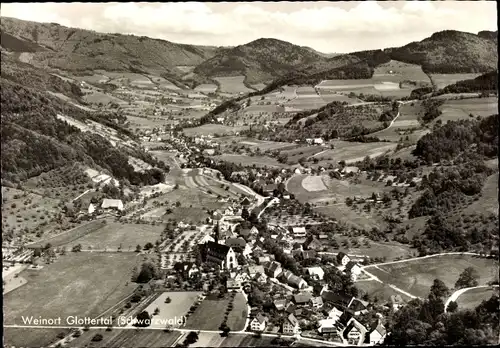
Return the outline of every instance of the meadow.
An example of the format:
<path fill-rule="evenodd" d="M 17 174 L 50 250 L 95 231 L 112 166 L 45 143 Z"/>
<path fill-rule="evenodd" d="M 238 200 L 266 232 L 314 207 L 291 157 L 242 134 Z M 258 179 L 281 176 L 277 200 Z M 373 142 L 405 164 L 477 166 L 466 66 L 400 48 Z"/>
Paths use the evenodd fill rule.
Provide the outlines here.
<path fill-rule="evenodd" d="M 235 127 L 219 124 L 205 124 L 198 127 L 191 128 L 187 128 L 183 129 L 183 133 L 188 136 L 203 135 L 218 135 L 233 134 L 238 133 L 242 130 L 250 128 L 247 126 L 233 126 Z"/>
<path fill-rule="evenodd" d="M 440 108 L 443 114 L 436 119 L 440 120 L 444 123 L 454 120 L 466 119 L 470 119 L 470 113 L 475 117 L 479 116 L 484 117 L 498 113 L 498 98 L 494 97 L 490 97 L 488 98 L 474 98 L 454 100 L 447 100 Z"/>
<path fill-rule="evenodd" d="M 380 283 L 373 280 L 368 281 L 359 281 L 355 283 L 356 287 L 365 293 L 369 295 L 372 300 L 376 298 L 378 299 L 379 303 L 385 303 L 390 301 L 391 296 L 396 295 L 400 295 L 406 303 L 411 300 L 411 298 L 393 289 L 386 284 Z"/>
<path fill-rule="evenodd" d="M 253 166 L 254 164 L 258 167 L 286 167 L 286 165 L 279 163 L 276 159 L 266 156 L 252 156 L 232 154 L 224 154 L 219 156 L 213 156 L 214 159 L 220 159 L 229 162 L 240 164 L 247 166 Z"/>
<path fill-rule="evenodd" d="M 252 92 L 253 90 L 246 87 L 243 82 L 244 82 L 245 76 L 233 76 L 231 77 L 214 77 L 214 80 L 218 81 L 220 85 L 219 92 L 229 93 L 233 94 L 246 93 Z"/>
<path fill-rule="evenodd" d="M 225 294 L 224 298 L 220 299 L 214 294 L 210 294 L 203 300 L 194 313 L 189 316 L 185 328 L 187 329 L 210 330 L 218 330 L 224 319 L 225 311 L 230 301 L 229 294 Z M 232 331 L 239 331 L 243 329 L 248 315 L 246 301 L 241 293 L 237 293 L 233 303 L 233 308 L 228 317 L 227 324 Z"/>
<path fill-rule="evenodd" d="M 498 172 L 488 177 L 482 189 L 480 198 L 464 209 L 463 214 L 471 214 L 478 213 L 483 214 L 492 213 L 498 215 L 499 207 L 498 201 L 499 177 Z"/>
<path fill-rule="evenodd" d="M 456 82 L 466 80 L 473 79 L 481 75 L 480 73 L 467 73 L 463 74 L 431 74 L 430 76 L 435 85 L 436 85 L 437 89 L 441 89 L 449 85 L 456 83 Z"/>
<path fill-rule="evenodd" d="M 182 340 L 183 333 L 176 331 L 166 332 L 163 330 L 150 330 L 146 329 L 142 330 L 130 329 L 116 329 L 112 331 L 98 330 L 92 330 L 85 332 L 78 338 L 72 341 L 70 345 L 72 347 L 105 348 L 108 347 L 143 347 L 154 348 L 173 347 L 178 340 Z M 103 336 L 103 340 L 98 342 L 91 341 L 95 334 L 100 334 Z"/>
<path fill-rule="evenodd" d="M 11 347 L 47 347 L 54 342 L 58 340 L 56 336 L 65 330 L 55 328 L 39 328 L 35 329 L 31 328 L 23 328 L 3 327 L 3 345 Z"/>
<path fill-rule="evenodd" d="M 399 82 L 408 80 L 418 82 L 429 85 L 430 83 L 429 77 L 422 70 L 421 66 L 413 64 L 410 64 L 394 60 L 392 60 L 387 63 L 380 65 L 375 68 L 372 80 L 376 82 L 381 81 Z"/>
<path fill-rule="evenodd" d="M 150 241 L 153 245 L 157 239 L 158 241 L 165 226 L 158 224 L 154 226 L 147 224 L 133 224 L 117 222 L 108 220 L 107 223 L 97 230 L 67 244 L 70 248 L 74 245 L 81 244 L 83 250 L 92 249 L 108 249 L 115 250 L 121 247 L 123 251 L 134 251 L 137 244 L 143 246 Z"/>
<path fill-rule="evenodd" d="M 27 284 L 5 295 L 4 300 L 4 324 L 23 324 L 22 317 L 32 316 L 46 318 L 65 318 L 69 316 L 90 317 L 97 317 L 106 309 L 114 305 L 132 293 L 137 285 L 130 282 L 131 270 L 138 265 L 139 260 L 135 254 L 131 253 L 70 253 L 64 256 L 59 256 L 54 263 L 46 265 L 40 270 L 25 270 L 19 275 L 28 280 Z M 38 334 L 41 340 L 45 333 L 33 331 L 33 335 Z"/>
<path fill-rule="evenodd" d="M 368 267 L 367 270 L 375 275 L 385 283 L 392 284 L 416 296 L 423 298 L 427 296 L 434 279 L 441 279 L 451 290 L 462 271 L 468 267 L 472 267 L 476 269 L 480 275 L 479 284 L 483 285 L 494 278 L 498 273 L 498 267 L 495 263 L 495 260 L 465 255 L 443 255 L 424 259 L 420 259 L 399 263 L 374 267 Z"/>
<path fill-rule="evenodd" d="M 184 320 L 183 318 L 187 313 L 198 297 L 202 292 L 164 292 L 145 309 L 149 314 L 153 314 L 157 307 L 159 310 L 159 314 L 154 316 L 150 328 L 165 328 L 165 325 L 161 325 L 163 321 L 171 321 Z M 164 303 L 167 296 L 171 299 L 171 303 Z"/>
<path fill-rule="evenodd" d="M 201 84 L 195 87 L 194 90 L 203 93 L 215 93 L 217 90 L 218 86 L 214 84 Z"/>
<path fill-rule="evenodd" d="M 331 143 L 336 148 L 332 149 L 328 149 L 314 156 L 319 160 L 321 164 L 326 165 L 321 161 L 326 161 L 326 163 L 332 163 L 336 166 L 340 161 L 344 161 L 347 163 L 352 163 L 363 160 L 366 156 L 370 156 L 372 158 L 380 156 L 387 152 L 396 149 L 396 144 L 384 142 L 361 143 L 342 141 L 335 141 Z"/>
<path fill-rule="evenodd" d="M 470 289 L 463 293 L 458 297 L 456 301 L 460 309 L 469 309 L 473 310 L 484 301 L 490 299 L 495 292 L 499 293 L 497 289 L 490 287 L 484 287 L 482 288 Z"/>

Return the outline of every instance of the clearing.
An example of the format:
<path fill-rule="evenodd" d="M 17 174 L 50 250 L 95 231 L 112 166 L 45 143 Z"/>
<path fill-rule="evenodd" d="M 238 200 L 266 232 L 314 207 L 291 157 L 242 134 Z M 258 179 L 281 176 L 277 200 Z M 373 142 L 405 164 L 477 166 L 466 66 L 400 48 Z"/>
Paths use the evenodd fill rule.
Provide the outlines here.
<path fill-rule="evenodd" d="M 235 127 L 219 124 L 205 124 L 199 127 L 187 128 L 183 128 L 183 132 L 186 136 L 205 135 L 209 135 L 220 136 L 233 134 L 249 128 L 248 126 L 233 126 Z"/>
<path fill-rule="evenodd" d="M 436 85 L 437 89 L 441 89 L 449 85 L 454 84 L 459 81 L 473 79 L 483 74 L 479 73 L 466 73 L 464 74 L 431 74 L 430 76 L 435 85 Z"/>
<path fill-rule="evenodd" d="M 434 279 L 440 279 L 451 289 L 454 285 L 460 274 L 466 267 L 473 267 L 480 273 L 479 285 L 483 285 L 494 278 L 498 273 L 498 267 L 493 259 L 480 258 L 468 255 L 443 255 L 439 256 L 379 266 L 368 266 L 367 270 L 376 276 L 385 283 L 394 285 L 416 296 L 423 298 L 427 296 Z"/>
<path fill-rule="evenodd" d="M 498 98 L 494 97 L 490 97 L 488 98 L 476 98 L 453 100 L 447 100 L 440 108 L 442 115 L 438 117 L 444 123 L 453 120 L 470 119 L 469 113 L 475 117 L 479 116 L 484 117 L 498 113 Z"/>
<path fill-rule="evenodd" d="M 483 287 L 481 288 L 471 289 L 467 291 L 460 295 L 456 301 L 460 309 L 474 309 L 484 301 L 490 299 L 493 294 L 499 291 L 492 287 Z"/>
<path fill-rule="evenodd" d="M 244 83 L 245 76 L 239 75 L 241 76 L 223 77 L 214 77 L 214 79 L 220 83 L 220 87 L 219 91 L 224 93 L 228 93 L 235 94 L 253 92 L 253 90 L 245 86 Z"/>

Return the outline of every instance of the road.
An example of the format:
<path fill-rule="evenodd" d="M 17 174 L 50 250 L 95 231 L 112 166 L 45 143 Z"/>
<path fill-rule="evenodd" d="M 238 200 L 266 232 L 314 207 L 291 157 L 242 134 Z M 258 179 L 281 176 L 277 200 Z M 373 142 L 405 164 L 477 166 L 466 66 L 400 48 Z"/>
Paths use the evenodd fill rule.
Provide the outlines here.
<path fill-rule="evenodd" d="M 362 266 L 361 268 L 363 269 L 377 266 L 381 266 L 399 263 L 408 262 L 429 258 L 442 256 L 451 255 L 466 255 L 477 256 L 481 256 L 481 255 L 477 253 L 467 252 L 447 252 L 445 253 L 435 254 L 418 257 L 413 258 L 387 262 Z"/>
<path fill-rule="evenodd" d="M 445 304 L 445 310 L 444 308 L 445 313 L 447 312 L 447 308 L 450 302 L 452 301 L 456 301 L 461 295 L 467 291 L 474 289 L 483 288 L 488 288 L 499 287 L 499 285 L 479 285 L 481 286 L 470 287 L 461 289 L 454 292 L 447 300 Z"/>

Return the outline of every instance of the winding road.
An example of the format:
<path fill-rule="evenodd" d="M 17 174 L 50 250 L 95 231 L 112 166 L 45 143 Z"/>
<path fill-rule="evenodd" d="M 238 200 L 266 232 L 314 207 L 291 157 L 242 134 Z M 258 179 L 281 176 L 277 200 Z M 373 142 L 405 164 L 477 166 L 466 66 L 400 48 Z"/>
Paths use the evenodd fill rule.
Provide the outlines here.
<path fill-rule="evenodd" d="M 446 314 L 448 306 L 449 305 L 451 301 L 455 301 L 464 293 L 468 291 L 473 289 L 484 288 L 490 288 L 499 287 L 499 285 L 481 285 L 479 286 L 471 287 L 460 289 L 454 292 L 447 300 L 445 304 L 445 308 L 444 310 Z"/>

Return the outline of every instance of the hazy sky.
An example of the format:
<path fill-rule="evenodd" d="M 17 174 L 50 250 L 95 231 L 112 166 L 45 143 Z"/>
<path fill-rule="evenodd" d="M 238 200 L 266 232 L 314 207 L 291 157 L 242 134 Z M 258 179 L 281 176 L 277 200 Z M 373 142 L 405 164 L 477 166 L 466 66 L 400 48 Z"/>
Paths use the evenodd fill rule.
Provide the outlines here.
<path fill-rule="evenodd" d="M 40 22 L 55 22 L 66 26 L 92 29 L 100 32 L 133 34 L 159 38 L 175 42 L 201 45 L 234 46 L 246 43 L 262 37 L 271 37 L 310 47 L 326 53 L 340 53 L 404 45 L 413 41 L 419 41 L 437 31 L 452 29 L 477 33 L 482 30 L 497 30 L 497 13 L 495 1 L 397 1 L 383 2 L 368 1 L 364 2 L 282 2 L 266 3 L 262 2 L 214 3 L 189 2 L 185 3 L 14 3 L 1 4 L 1 15 Z"/>

